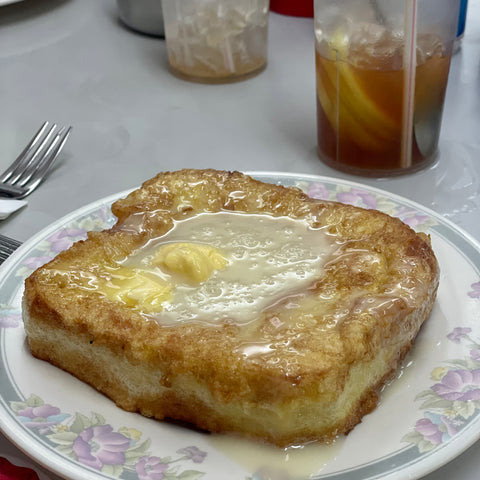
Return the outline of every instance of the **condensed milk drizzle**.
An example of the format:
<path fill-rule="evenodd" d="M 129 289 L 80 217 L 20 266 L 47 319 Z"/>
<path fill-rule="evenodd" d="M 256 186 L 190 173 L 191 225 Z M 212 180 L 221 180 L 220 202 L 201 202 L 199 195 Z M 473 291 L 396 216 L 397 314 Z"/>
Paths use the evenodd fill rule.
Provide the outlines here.
<path fill-rule="evenodd" d="M 391 276 L 391 268 L 408 272 L 411 267 L 409 257 L 389 259 L 382 253 L 368 247 L 368 239 L 344 240 L 340 234 L 333 234 L 331 228 L 320 226 L 314 217 L 296 218 L 226 211 L 203 213 L 171 221 L 166 232 L 154 238 L 127 257 L 112 264 L 92 264 L 68 271 L 51 269 L 48 276 L 55 282 L 85 291 L 86 296 L 96 293 L 136 311 L 149 321 L 154 321 L 163 327 L 174 327 L 191 323 L 202 324 L 206 327 L 235 329 L 237 342 L 233 347 L 235 352 L 250 359 L 273 363 L 280 362 L 279 350 L 288 355 L 288 370 L 294 365 L 314 331 L 320 331 L 333 342 L 337 341 L 344 322 L 362 322 L 363 315 L 391 318 L 395 311 L 414 309 L 419 294 L 415 288 L 416 279 L 404 274 L 401 281 Z M 140 213 L 122 224 L 122 229 L 135 230 L 141 225 Z"/>
<path fill-rule="evenodd" d="M 138 267 L 149 263 L 157 251 L 166 245 L 204 245 L 220 253 L 227 261 L 227 266 L 218 270 L 214 270 L 208 278 L 199 284 L 193 284 L 172 274 L 170 280 L 174 285 L 172 298 L 164 303 L 162 311 L 153 316 L 163 324 L 175 324 L 179 322 L 198 321 L 214 324 L 225 322 L 244 324 L 258 317 L 266 308 L 299 291 L 304 290 L 320 277 L 334 247 L 334 238 L 324 233 L 323 229 L 312 229 L 306 219 L 293 219 L 289 217 L 275 217 L 264 214 L 249 214 L 233 212 L 218 212 L 201 214 L 175 222 L 173 228 L 164 235 L 154 239 L 122 264 L 126 267 Z"/>

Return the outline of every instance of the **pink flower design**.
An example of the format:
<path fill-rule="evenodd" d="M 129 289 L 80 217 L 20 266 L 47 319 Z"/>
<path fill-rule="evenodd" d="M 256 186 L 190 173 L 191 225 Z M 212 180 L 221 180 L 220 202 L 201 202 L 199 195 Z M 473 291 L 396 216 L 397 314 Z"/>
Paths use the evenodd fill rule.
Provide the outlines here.
<path fill-rule="evenodd" d="M 425 215 L 422 215 L 419 214 L 408 217 L 402 217 L 402 221 L 406 224 L 412 228 L 416 228 L 420 225 L 422 225 L 427 221 L 429 217 Z"/>
<path fill-rule="evenodd" d="M 48 404 L 45 404 L 40 406 L 34 407 L 28 407 L 22 410 L 18 411 L 18 415 L 32 419 L 47 418 L 53 415 L 57 415 L 61 412 L 59 408 Z"/>
<path fill-rule="evenodd" d="M 168 464 L 162 462 L 159 457 L 151 456 L 145 456 L 140 458 L 135 467 L 137 475 L 139 480 L 160 480 L 164 478 L 164 472 L 168 469 Z"/>
<path fill-rule="evenodd" d="M 41 434 L 48 432 L 52 426 L 54 426 L 62 422 L 68 415 L 61 413 L 60 409 L 49 404 L 45 404 L 37 407 L 28 407 L 17 412 L 20 420 L 27 428 L 36 429 Z"/>
<path fill-rule="evenodd" d="M 475 283 L 474 283 L 471 285 L 472 291 L 468 292 L 468 295 L 472 298 L 480 298 L 480 281 Z"/>
<path fill-rule="evenodd" d="M 415 430 L 422 435 L 424 439 L 434 445 L 438 445 L 449 438 L 456 434 L 457 430 L 449 419 L 443 415 L 427 414 L 427 416 L 417 421 L 415 426 Z"/>
<path fill-rule="evenodd" d="M 46 263 L 51 260 L 51 257 L 43 256 L 39 257 L 32 257 L 28 258 L 23 262 L 25 266 L 32 270 L 35 270 Z"/>
<path fill-rule="evenodd" d="M 480 400 L 480 369 L 476 369 L 471 371 L 467 370 L 451 370 L 442 378 L 441 382 L 432 386 L 432 390 L 438 395 L 443 398 L 450 401 L 461 401 Z"/>
<path fill-rule="evenodd" d="M 416 210 L 402 206 L 398 210 L 396 214 L 401 220 L 412 228 L 416 228 L 420 225 L 422 225 L 429 219 L 428 215 L 421 214 Z"/>
<path fill-rule="evenodd" d="M 430 419 L 426 418 L 422 418 L 416 422 L 415 429 L 418 432 L 424 437 L 424 439 L 435 445 L 441 444 L 443 433 L 439 430 L 438 425 L 433 423 Z"/>
<path fill-rule="evenodd" d="M 101 425 L 88 428 L 80 433 L 73 443 L 73 450 L 77 456 L 79 462 L 96 469 L 101 470 L 104 465 L 123 465 L 125 462 L 125 451 L 130 447 L 130 440 L 125 436 L 117 432 L 113 432 L 113 428 L 109 425 Z"/>
<path fill-rule="evenodd" d="M 466 337 L 471 333 L 472 329 L 467 327 L 455 327 L 447 336 L 448 339 L 455 343 L 460 343 L 462 339 Z"/>
<path fill-rule="evenodd" d="M 71 229 L 60 230 L 51 235 L 47 240 L 51 243 L 51 250 L 56 253 L 58 253 L 70 247 L 79 237 L 82 238 L 86 237 L 86 231 L 81 229 L 69 228 Z"/>
<path fill-rule="evenodd" d="M 480 361 L 480 349 L 476 348 L 478 349 L 473 349 L 470 351 L 470 355 L 473 360 Z"/>
<path fill-rule="evenodd" d="M 325 185 L 323 183 L 319 182 L 314 182 L 309 185 L 307 192 L 307 194 L 311 197 L 316 199 L 327 200 L 329 199 L 329 192 Z"/>
<path fill-rule="evenodd" d="M 184 455 L 195 463 L 202 463 L 208 454 L 197 447 L 195 446 L 190 446 L 181 449 L 176 452 L 183 455 Z"/>
<path fill-rule="evenodd" d="M 21 313 L 14 311 L 5 310 L 0 312 L 0 328 L 15 328 L 19 326 L 22 320 Z"/>
<path fill-rule="evenodd" d="M 353 188 L 348 192 L 342 192 L 337 194 L 337 199 L 341 202 L 346 204 L 357 205 L 363 205 L 367 208 L 374 209 L 377 207 L 377 201 L 373 195 L 366 191 L 354 188 Z"/>

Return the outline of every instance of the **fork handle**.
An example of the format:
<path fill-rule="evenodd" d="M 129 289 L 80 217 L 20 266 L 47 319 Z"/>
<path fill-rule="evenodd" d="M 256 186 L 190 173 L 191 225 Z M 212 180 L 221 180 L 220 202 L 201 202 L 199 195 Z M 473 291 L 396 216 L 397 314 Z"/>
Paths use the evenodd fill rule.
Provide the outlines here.
<path fill-rule="evenodd" d="M 26 193 L 26 190 L 23 188 L 5 184 L 0 184 L 0 196 L 5 196 L 9 197 L 18 198 L 22 196 Z"/>

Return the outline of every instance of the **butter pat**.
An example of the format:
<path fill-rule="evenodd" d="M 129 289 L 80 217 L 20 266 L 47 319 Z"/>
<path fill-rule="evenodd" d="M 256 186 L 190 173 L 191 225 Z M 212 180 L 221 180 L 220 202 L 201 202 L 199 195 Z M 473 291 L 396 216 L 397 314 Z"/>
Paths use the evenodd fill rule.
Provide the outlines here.
<path fill-rule="evenodd" d="M 159 278 L 154 277 L 147 272 L 140 269 L 121 267 L 109 270 L 108 275 L 99 279 L 99 291 L 112 300 L 121 302 L 131 308 L 149 313 L 156 313 L 162 311 L 165 302 L 170 300 L 172 295 L 171 290 L 171 285 Z"/>
<path fill-rule="evenodd" d="M 113 301 L 122 303 L 128 307 L 147 314 L 153 314 L 162 312 L 166 303 L 172 301 L 178 281 L 199 284 L 210 278 L 213 272 L 225 268 L 229 262 L 216 248 L 207 245 L 181 242 L 166 244 L 158 248 L 150 265 L 146 268 L 140 268 L 132 266 L 104 267 L 93 279 L 86 275 L 83 282 L 93 285 L 98 292 Z"/>
<path fill-rule="evenodd" d="M 211 276 L 214 271 L 221 270 L 227 266 L 229 262 L 221 253 L 218 249 L 207 245 L 183 242 L 177 242 L 164 245 L 158 249 L 153 260 L 153 264 L 162 268 L 169 274 L 175 274 L 179 275 L 189 282 L 198 284 L 207 280 Z"/>

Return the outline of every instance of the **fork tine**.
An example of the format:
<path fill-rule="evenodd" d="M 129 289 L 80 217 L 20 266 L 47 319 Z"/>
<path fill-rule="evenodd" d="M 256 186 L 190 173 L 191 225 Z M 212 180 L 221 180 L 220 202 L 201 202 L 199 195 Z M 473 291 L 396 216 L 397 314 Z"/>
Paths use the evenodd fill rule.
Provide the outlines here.
<path fill-rule="evenodd" d="M 37 160 L 39 156 L 42 152 L 47 143 L 54 132 L 57 126 L 56 124 L 53 124 L 48 132 L 43 139 L 38 147 L 29 159 L 28 156 L 24 157 L 24 161 L 19 163 L 17 167 L 14 171 L 11 177 L 8 182 L 15 185 L 21 178 L 23 182 L 23 176 L 28 172 L 30 165 L 34 164 Z"/>
<path fill-rule="evenodd" d="M 46 131 L 50 122 L 44 122 L 41 128 L 23 151 L 12 164 L 0 177 L 0 196 L 4 196 L 16 198 L 23 198 L 30 194 L 42 181 L 60 153 L 72 130 L 71 126 L 67 128 L 63 127 L 55 134 L 58 125 L 54 124 Z"/>
<path fill-rule="evenodd" d="M 30 176 L 27 181 L 22 181 L 21 186 L 26 187 L 29 192 L 36 188 L 41 181 L 43 180 L 49 169 L 58 156 L 67 140 L 72 130 L 71 125 L 67 130 L 63 126 L 50 145 L 47 151 Z"/>
<path fill-rule="evenodd" d="M 47 148 L 46 152 L 43 152 L 44 142 L 42 144 L 38 149 L 31 161 L 28 165 L 24 170 L 17 180 L 17 184 L 21 187 L 23 187 L 29 182 L 32 177 L 41 167 L 49 157 L 52 151 L 60 140 L 65 130 L 65 127 L 62 127 L 58 132 Z"/>
<path fill-rule="evenodd" d="M 4 182 L 8 180 L 19 165 L 21 164 L 31 151 L 42 136 L 47 127 L 49 123 L 48 121 L 45 121 L 30 142 L 9 167 L 2 174 L 0 178 L 0 182 Z"/>
<path fill-rule="evenodd" d="M 19 241 L 15 239 L 8 237 L 4 235 L 0 234 L 0 246 L 10 249 L 16 249 L 20 247 L 22 243 Z"/>
<path fill-rule="evenodd" d="M 5 236 L 0 235 L 0 264 L 8 258 L 15 250 L 21 246 L 21 242 Z"/>

